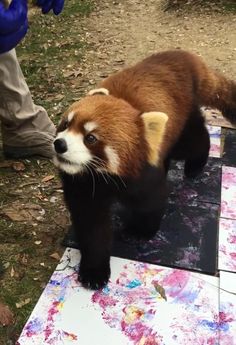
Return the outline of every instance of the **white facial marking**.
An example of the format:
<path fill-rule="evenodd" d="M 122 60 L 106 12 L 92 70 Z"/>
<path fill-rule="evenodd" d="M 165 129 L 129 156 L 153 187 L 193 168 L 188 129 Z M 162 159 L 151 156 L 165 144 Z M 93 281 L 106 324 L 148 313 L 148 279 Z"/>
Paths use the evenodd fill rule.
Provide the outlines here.
<path fill-rule="evenodd" d="M 54 164 L 60 169 L 64 171 L 69 174 L 75 174 L 83 172 L 87 163 L 92 159 L 92 155 L 88 149 L 84 144 L 83 140 L 84 138 L 82 134 L 78 133 L 74 133 L 66 129 L 65 131 L 59 133 L 54 140 L 62 138 L 66 141 L 67 147 L 67 151 L 59 156 L 59 159 L 56 155 L 53 160 Z M 60 160 L 60 157 L 68 161 L 68 163 Z"/>
<path fill-rule="evenodd" d="M 74 112 L 72 111 L 69 113 L 67 119 L 68 117 L 68 122 L 71 122 L 74 116 Z"/>
<path fill-rule="evenodd" d="M 90 132 L 97 128 L 98 126 L 96 123 L 96 122 L 91 121 L 84 124 L 84 129 L 88 132 Z"/>
<path fill-rule="evenodd" d="M 98 93 L 98 94 L 101 93 L 105 95 L 109 95 L 109 90 L 105 88 L 97 88 L 99 89 L 94 89 L 89 91 L 88 94 L 89 95 L 91 96 Z"/>
<path fill-rule="evenodd" d="M 107 156 L 108 160 L 108 164 L 109 168 L 113 173 L 118 174 L 119 163 L 120 163 L 119 157 L 115 150 L 111 147 L 110 146 L 106 146 L 104 150 Z"/>

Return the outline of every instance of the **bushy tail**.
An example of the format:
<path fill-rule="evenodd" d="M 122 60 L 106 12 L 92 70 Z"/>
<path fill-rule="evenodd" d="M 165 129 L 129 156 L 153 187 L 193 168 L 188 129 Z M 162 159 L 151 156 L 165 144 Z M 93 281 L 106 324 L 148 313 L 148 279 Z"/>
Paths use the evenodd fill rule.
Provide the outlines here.
<path fill-rule="evenodd" d="M 200 78 L 198 81 L 198 91 L 199 101 L 201 105 L 210 106 L 208 107 L 216 108 L 221 111 L 224 117 L 228 120 L 234 125 L 236 125 L 236 83 L 228 79 L 219 73 L 211 70 L 204 65 L 202 65 L 201 68 Z"/>

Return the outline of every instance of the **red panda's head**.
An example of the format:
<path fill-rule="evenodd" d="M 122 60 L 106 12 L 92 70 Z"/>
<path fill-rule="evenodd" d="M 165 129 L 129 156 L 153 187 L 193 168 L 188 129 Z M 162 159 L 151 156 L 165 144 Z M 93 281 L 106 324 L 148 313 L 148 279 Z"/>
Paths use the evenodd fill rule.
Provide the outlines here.
<path fill-rule="evenodd" d="M 74 104 L 67 110 L 58 127 L 57 134 L 54 144 L 55 151 L 54 164 L 61 170 L 73 175 L 87 171 L 91 169 L 101 172 L 123 176 L 134 176 L 138 174 L 144 163 L 148 161 L 152 164 L 156 159 L 157 148 L 154 148 L 156 142 L 153 133 L 157 134 L 155 121 L 158 117 L 152 114 L 162 114 L 166 123 L 167 115 L 160 113 L 150 113 L 142 114 L 125 101 L 108 94 L 108 90 L 98 89 Z M 158 123 L 159 132 L 160 127 Z"/>

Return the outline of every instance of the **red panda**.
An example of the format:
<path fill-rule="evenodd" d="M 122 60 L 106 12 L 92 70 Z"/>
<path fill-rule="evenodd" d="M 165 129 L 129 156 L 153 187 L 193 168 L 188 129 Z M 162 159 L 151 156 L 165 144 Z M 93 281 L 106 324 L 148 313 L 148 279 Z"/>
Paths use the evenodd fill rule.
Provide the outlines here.
<path fill-rule="evenodd" d="M 90 91 L 88 95 L 70 106 L 59 125 L 54 143 L 55 152 L 54 163 L 59 168 L 64 190 L 65 201 L 70 212 L 73 226 L 76 232 L 81 252 L 81 260 L 79 270 L 79 278 L 83 286 L 93 289 L 100 288 L 108 282 L 110 274 L 110 267 L 109 263 L 112 239 L 111 219 L 110 215 L 113 202 L 118 200 L 123 207 L 122 215 L 125 226 L 124 230 L 137 236 L 150 237 L 156 234 L 165 210 L 166 198 L 166 177 L 170 159 L 180 159 L 185 161 L 185 176 L 194 178 L 203 168 L 207 161 L 210 144 L 209 137 L 200 108 L 202 105 L 218 108 L 231 123 L 236 123 L 236 84 L 206 66 L 200 57 L 185 51 L 176 50 L 154 54 L 135 65 L 114 74 L 103 80 L 96 90 Z"/>

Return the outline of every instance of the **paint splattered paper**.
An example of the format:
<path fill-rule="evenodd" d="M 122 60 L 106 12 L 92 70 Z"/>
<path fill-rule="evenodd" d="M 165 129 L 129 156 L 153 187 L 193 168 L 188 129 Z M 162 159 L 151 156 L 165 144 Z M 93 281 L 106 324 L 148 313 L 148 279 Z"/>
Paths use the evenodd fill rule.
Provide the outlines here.
<path fill-rule="evenodd" d="M 222 169 L 222 180 L 221 201 L 221 217 L 223 218 L 236 219 L 236 168 L 223 166 Z"/>
<path fill-rule="evenodd" d="M 219 327 L 220 335 L 220 345 L 232 345 L 236 344 L 236 274 L 222 271 L 220 271 L 220 304 L 219 321 L 220 329 Z"/>
<path fill-rule="evenodd" d="M 210 149 L 209 156 L 212 157 L 220 158 L 221 156 L 221 127 L 213 126 L 208 125 L 207 127 L 210 135 Z"/>
<path fill-rule="evenodd" d="M 221 326 L 218 320 L 218 278 L 204 275 L 131 261 L 114 258 L 111 261 L 112 274 L 110 283 L 101 291 L 88 291 L 81 287 L 77 281 L 76 272 L 79 260 L 79 251 L 70 249 L 65 252 L 61 262 L 51 278 L 32 314 L 24 328 L 17 344 L 22 345 L 89 345 L 93 344 L 102 345 L 168 345 L 211 344 L 218 345 L 219 330 Z M 230 321 L 225 320 L 226 326 Z"/>
<path fill-rule="evenodd" d="M 176 162 L 172 162 L 168 174 L 169 194 L 169 198 L 178 204 L 185 205 L 193 205 L 197 202 L 220 204 L 221 200 L 221 182 L 222 164 L 220 160 L 221 159 L 209 157 L 207 164 L 204 168 L 203 172 L 193 179 L 186 178 L 184 175 L 184 166 L 183 162 L 178 161 Z"/>
<path fill-rule="evenodd" d="M 122 230 L 122 222 L 119 222 L 119 218 L 114 224 L 115 231 L 114 234 L 114 241 L 112 255 L 124 258 L 168 266 L 195 270 L 215 274 L 216 270 L 217 246 L 218 218 L 220 206 L 213 204 L 196 204 L 193 206 L 186 206 L 187 202 L 179 203 L 172 203 L 170 202 L 160 228 L 154 238 L 147 240 L 139 240 L 127 236 Z"/>
<path fill-rule="evenodd" d="M 236 167 L 236 131 L 234 130 L 226 129 L 228 130 L 225 130 L 224 149 L 223 156 L 223 164 L 229 166 Z"/>
<path fill-rule="evenodd" d="M 236 272 L 236 220 L 226 219 L 220 219 L 219 230 L 219 253 L 218 266 L 219 270 L 223 270 L 227 271 Z"/>

